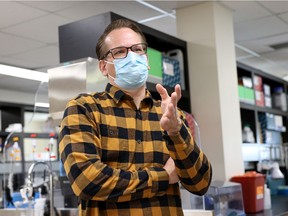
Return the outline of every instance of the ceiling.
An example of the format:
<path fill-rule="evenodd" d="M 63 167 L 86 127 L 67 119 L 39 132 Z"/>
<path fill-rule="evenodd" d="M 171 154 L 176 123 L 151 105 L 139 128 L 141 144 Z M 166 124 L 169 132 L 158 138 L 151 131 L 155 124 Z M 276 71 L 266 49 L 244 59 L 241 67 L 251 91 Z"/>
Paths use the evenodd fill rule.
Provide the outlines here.
<path fill-rule="evenodd" d="M 132 19 L 159 30 L 177 37 L 176 30 L 175 9 L 201 3 L 194 1 L 155 1 L 132 0 L 128 1 L 0 1 L 0 64 L 8 65 L 41 71 L 59 65 L 58 34 L 58 26 L 72 22 L 108 11 L 112 11 L 125 17 Z M 288 1 L 218 1 L 216 2 L 232 11 L 234 20 L 235 44 L 237 60 L 266 72 L 282 78 L 288 77 Z M 8 76 L 0 75 L 0 89 L 4 89 L 28 92 L 36 92 L 40 83 L 33 81 L 25 81 L 22 79 L 12 78 Z M 146 3 L 157 7 L 158 9 L 147 7 Z M 149 21 L 148 18 L 153 18 L 153 21 Z M 47 85 L 44 90 L 47 91 Z M 162 15 L 166 12 L 166 16 Z"/>

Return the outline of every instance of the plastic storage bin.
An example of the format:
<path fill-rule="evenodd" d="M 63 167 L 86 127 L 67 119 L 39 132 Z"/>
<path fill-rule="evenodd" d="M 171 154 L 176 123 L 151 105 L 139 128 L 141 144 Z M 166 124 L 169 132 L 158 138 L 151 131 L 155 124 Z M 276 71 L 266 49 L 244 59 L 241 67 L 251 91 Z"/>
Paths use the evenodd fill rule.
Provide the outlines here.
<path fill-rule="evenodd" d="M 242 186 L 243 197 L 244 203 L 245 212 L 248 213 L 254 213 L 259 212 L 264 210 L 264 192 L 265 176 L 261 174 L 254 172 L 247 172 L 247 173 L 241 176 L 235 176 L 231 178 L 231 181 L 240 183 Z"/>
<path fill-rule="evenodd" d="M 159 51 L 155 49 L 148 47 L 147 52 L 148 57 L 149 61 L 149 65 L 150 67 L 147 81 L 153 83 L 158 83 L 162 84 L 162 73 L 163 69 L 162 64 L 162 53 Z"/>
<path fill-rule="evenodd" d="M 210 186 L 206 194 L 205 195 L 205 210 L 213 210 L 215 216 L 231 216 L 229 215 L 238 216 L 245 216 L 242 194 L 241 184 L 232 182 L 214 181 L 212 181 Z"/>
<path fill-rule="evenodd" d="M 274 108 L 277 108 L 283 111 L 287 111 L 287 106 L 286 95 L 284 91 L 283 87 L 277 87 L 273 89 L 273 93 L 272 98 Z"/>

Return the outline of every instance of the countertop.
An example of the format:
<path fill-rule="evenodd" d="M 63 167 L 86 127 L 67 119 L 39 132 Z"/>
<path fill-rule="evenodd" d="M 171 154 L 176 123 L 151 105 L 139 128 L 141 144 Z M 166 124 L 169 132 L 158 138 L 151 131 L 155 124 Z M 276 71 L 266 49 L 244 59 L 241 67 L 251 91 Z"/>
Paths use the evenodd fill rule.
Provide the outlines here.
<path fill-rule="evenodd" d="M 246 214 L 246 216 L 288 216 L 288 196 L 278 195 L 272 195 L 271 198 L 271 204 L 272 208 L 271 209 L 262 211 L 257 213 L 251 214 Z"/>
<path fill-rule="evenodd" d="M 272 207 L 271 209 L 251 214 L 246 214 L 246 216 L 288 216 L 288 196 L 273 195 L 272 197 L 271 195 L 271 203 Z M 17 216 L 21 215 L 26 216 L 31 216 L 31 212 L 26 209 L 20 209 L 16 210 L 8 209 L 0 209 L 0 215 L 5 214 L 5 216 Z M 57 211 L 60 216 L 62 215 L 69 216 L 77 216 L 78 213 L 77 208 L 65 209 L 67 208 L 57 208 Z M 213 215 L 212 211 L 188 210 L 184 210 L 184 214 L 185 216 L 196 215 Z"/>
<path fill-rule="evenodd" d="M 33 210 L 23 209 L 0 209 L 0 215 L 11 216 L 29 216 L 34 215 L 33 212 Z M 197 210 L 184 210 L 184 216 L 213 216 L 213 211 Z M 77 208 L 73 208 L 69 209 L 61 208 L 63 209 L 57 209 L 57 212 L 59 216 L 76 216 L 78 215 L 78 211 Z"/>

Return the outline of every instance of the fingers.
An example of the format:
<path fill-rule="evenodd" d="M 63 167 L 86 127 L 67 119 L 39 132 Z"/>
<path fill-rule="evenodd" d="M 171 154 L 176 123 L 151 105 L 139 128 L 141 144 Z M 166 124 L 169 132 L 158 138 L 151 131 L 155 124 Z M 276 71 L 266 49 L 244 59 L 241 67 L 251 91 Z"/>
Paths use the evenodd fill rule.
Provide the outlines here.
<path fill-rule="evenodd" d="M 162 100 L 166 100 L 169 96 L 167 91 L 161 84 L 157 84 L 156 87 L 157 92 L 158 92 L 161 97 Z"/>
<path fill-rule="evenodd" d="M 165 169 L 169 177 L 169 184 L 174 184 L 178 182 L 179 180 L 178 174 L 177 174 L 174 160 L 170 157 L 169 158 L 165 164 L 163 168 Z"/>
<path fill-rule="evenodd" d="M 171 102 L 175 108 L 176 106 L 177 108 L 178 96 L 177 98 L 177 93 L 175 92 L 174 91 L 171 95 Z"/>
<path fill-rule="evenodd" d="M 177 107 L 177 104 L 180 99 L 182 95 L 181 94 L 181 88 L 179 84 L 177 84 L 174 89 L 174 91 L 171 95 L 171 101 L 174 106 Z"/>
<path fill-rule="evenodd" d="M 177 101 L 179 101 L 182 96 L 181 93 L 181 88 L 179 84 L 177 84 L 174 89 L 177 95 Z"/>
<path fill-rule="evenodd" d="M 164 169 L 173 170 L 175 168 L 175 164 L 173 159 L 170 157 L 169 158 L 166 162 L 164 166 Z"/>
<path fill-rule="evenodd" d="M 181 88 L 179 84 L 177 84 L 174 89 L 174 91 L 171 95 L 172 100 L 177 100 L 175 101 L 176 103 L 173 102 L 173 103 L 175 106 L 182 96 L 181 93 Z M 156 86 L 157 93 L 158 92 L 160 95 L 162 100 L 167 100 L 165 99 L 169 98 L 169 95 L 167 91 L 162 85 L 158 83 Z"/>
<path fill-rule="evenodd" d="M 176 109 L 177 111 L 177 106 L 172 103 L 171 103 L 169 104 L 168 105 L 168 110 L 166 114 L 167 117 L 170 118 L 177 118 L 176 112 L 177 114 Z"/>

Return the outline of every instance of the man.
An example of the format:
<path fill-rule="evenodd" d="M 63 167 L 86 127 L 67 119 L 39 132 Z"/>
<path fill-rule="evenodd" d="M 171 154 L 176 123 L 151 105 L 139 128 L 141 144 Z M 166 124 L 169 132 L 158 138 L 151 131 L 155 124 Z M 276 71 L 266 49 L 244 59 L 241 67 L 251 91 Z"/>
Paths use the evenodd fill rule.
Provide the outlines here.
<path fill-rule="evenodd" d="M 158 83 L 156 87 L 162 99 L 161 101 L 154 100 L 145 85 L 148 74 L 147 44 L 144 36 L 137 25 L 125 19 L 121 19 L 113 22 L 107 27 L 96 46 L 96 51 L 99 61 L 99 68 L 109 81 L 105 91 L 91 95 L 83 94 L 69 101 L 61 124 L 60 141 L 60 152 L 64 167 L 74 192 L 80 198 L 79 215 L 129 215 L 133 216 L 152 215 L 183 215 L 178 182 L 182 184 L 186 189 L 195 194 L 202 195 L 207 191 L 212 177 L 212 167 L 204 154 L 196 145 L 189 131 L 183 112 L 177 108 L 177 103 L 181 96 L 181 89 L 179 85 L 175 85 L 175 91 L 169 96 L 165 88 Z"/>

